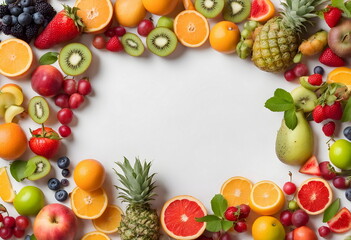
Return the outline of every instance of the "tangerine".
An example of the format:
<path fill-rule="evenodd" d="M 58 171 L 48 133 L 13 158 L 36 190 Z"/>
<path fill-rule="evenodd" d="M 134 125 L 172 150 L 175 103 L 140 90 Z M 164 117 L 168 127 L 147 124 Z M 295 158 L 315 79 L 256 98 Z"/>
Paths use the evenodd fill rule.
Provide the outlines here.
<path fill-rule="evenodd" d="M 14 160 L 18 158 L 26 151 L 27 147 L 27 138 L 24 131 L 23 130 L 18 124 L 14 123 L 3 123 L 5 124 L 0 124 L 0 158 L 2 158 L 6 160 Z"/>
<path fill-rule="evenodd" d="M 238 27 L 235 23 L 228 21 L 221 21 L 214 25 L 210 32 L 209 38 L 210 42 L 212 48 L 220 52 L 229 54 L 234 52 L 238 43 L 240 40 L 240 31 Z"/>
<path fill-rule="evenodd" d="M 166 15 L 170 13 L 174 10 L 178 3 L 178 1 L 174 0 L 142 0 L 142 2 L 146 10 L 153 14 L 162 16 Z"/>
<path fill-rule="evenodd" d="M 75 182 L 78 187 L 86 191 L 93 191 L 98 189 L 103 185 L 105 178 L 105 170 L 103 166 L 99 161 L 92 159 L 87 159 L 79 162 L 75 168 L 73 173 L 73 177 Z"/>
<path fill-rule="evenodd" d="M 136 27 L 145 17 L 147 13 L 147 12 L 142 2 L 142 0 L 119 0 L 115 2 L 114 8 L 115 16 L 118 23 L 123 26 L 128 27 Z"/>

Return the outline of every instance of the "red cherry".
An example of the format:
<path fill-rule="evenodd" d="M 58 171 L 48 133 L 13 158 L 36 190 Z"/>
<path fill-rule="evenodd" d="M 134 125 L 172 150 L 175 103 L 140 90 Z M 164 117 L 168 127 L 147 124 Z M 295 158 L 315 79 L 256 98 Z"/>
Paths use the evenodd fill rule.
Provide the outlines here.
<path fill-rule="evenodd" d="M 297 188 L 295 184 L 291 182 L 286 182 L 283 187 L 283 191 L 288 195 L 291 195 L 295 193 Z"/>
<path fill-rule="evenodd" d="M 78 93 L 75 93 L 71 95 L 69 99 L 69 105 L 71 109 L 75 109 L 79 107 L 84 101 L 84 96 L 82 96 L 82 95 Z"/>
<path fill-rule="evenodd" d="M 240 233 L 247 231 L 247 225 L 244 221 L 240 221 L 236 223 L 234 227 L 234 230 Z"/>
<path fill-rule="evenodd" d="M 126 32 L 126 29 L 122 26 L 118 26 L 114 28 L 115 32 L 118 37 L 122 37 Z"/>
<path fill-rule="evenodd" d="M 150 32 L 154 29 L 154 25 L 152 21 L 147 19 L 145 19 L 141 21 L 138 26 L 137 31 L 141 36 L 147 37 Z"/>
<path fill-rule="evenodd" d="M 29 219 L 27 217 L 23 216 L 19 216 L 17 217 L 16 218 L 16 226 L 19 230 L 23 230 L 27 229 L 27 228 L 29 225 Z"/>
<path fill-rule="evenodd" d="M 92 90 L 91 84 L 89 80 L 87 78 L 83 78 L 78 81 L 78 93 L 79 93 L 84 96 L 90 94 Z"/>
<path fill-rule="evenodd" d="M 241 204 L 239 207 L 240 211 L 239 219 L 244 219 L 248 217 L 251 209 L 250 208 L 249 206 L 245 204 Z"/>
<path fill-rule="evenodd" d="M 58 130 L 60 135 L 63 137 L 67 137 L 71 135 L 71 129 L 70 127 L 66 125 L 61 125 L 63 126 L 60 126 Z"/>

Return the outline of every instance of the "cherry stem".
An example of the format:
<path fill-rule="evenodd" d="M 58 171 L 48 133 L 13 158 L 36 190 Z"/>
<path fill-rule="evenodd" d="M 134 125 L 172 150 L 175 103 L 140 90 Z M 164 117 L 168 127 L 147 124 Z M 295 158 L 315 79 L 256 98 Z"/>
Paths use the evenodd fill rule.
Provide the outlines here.
<path fill-rule="evenodd" d="M 290 170 L 289 173 L 290 182 L 292 182 L 292 174 Z"/>

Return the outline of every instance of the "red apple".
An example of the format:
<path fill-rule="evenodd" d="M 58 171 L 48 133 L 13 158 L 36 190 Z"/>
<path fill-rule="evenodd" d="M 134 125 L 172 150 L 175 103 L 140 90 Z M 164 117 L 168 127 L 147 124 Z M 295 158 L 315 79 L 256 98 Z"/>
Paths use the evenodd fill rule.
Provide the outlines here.
<path fill-rule="evenodd" d="M 33 227 L 34 234 L 38 240 L 74 240 L 76 235 L 77 227 L 77 220 L 75 215 L 73 211 L 69 208 L 64 205 L 60 204 L 49 204 L 43 208 L 38 214 L 35 219 Z"/>
<path fill-rule="evenodd" d="M 50 65 L 42 65 L 37 68 L 36 69 L 32 75 L 31 81 L 31 85 L 34 91 L 36 92 L 40 95 L 47 97 L 52 97 L 56 95 L 61 91 L 64 79 L 62 73 L 56 68 Z"/>

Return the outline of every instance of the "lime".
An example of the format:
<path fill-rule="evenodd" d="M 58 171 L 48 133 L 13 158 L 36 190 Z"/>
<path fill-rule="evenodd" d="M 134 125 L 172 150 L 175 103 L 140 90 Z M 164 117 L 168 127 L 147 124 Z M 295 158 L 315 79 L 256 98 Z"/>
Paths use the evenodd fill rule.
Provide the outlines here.
<path fill-rule="evenodd" d="M 351 169 L 351 143 L 348 141 L 344 139 L 339 139 L 330 147 L 329 154 L 330 161 L 338 168 L 343 170 L 347 170 Z"/>
<path fill-rule="evenodd" d="M 20 215 L 28 216 L 32 215 L 36 215 L 44 206 L 45 205 L 44 196 L 43 192 L 38 188 L 33 186 L 26 186 L 25 188 L 24 186 L 16 196 L 13 203 L 16 210 Z"/>

